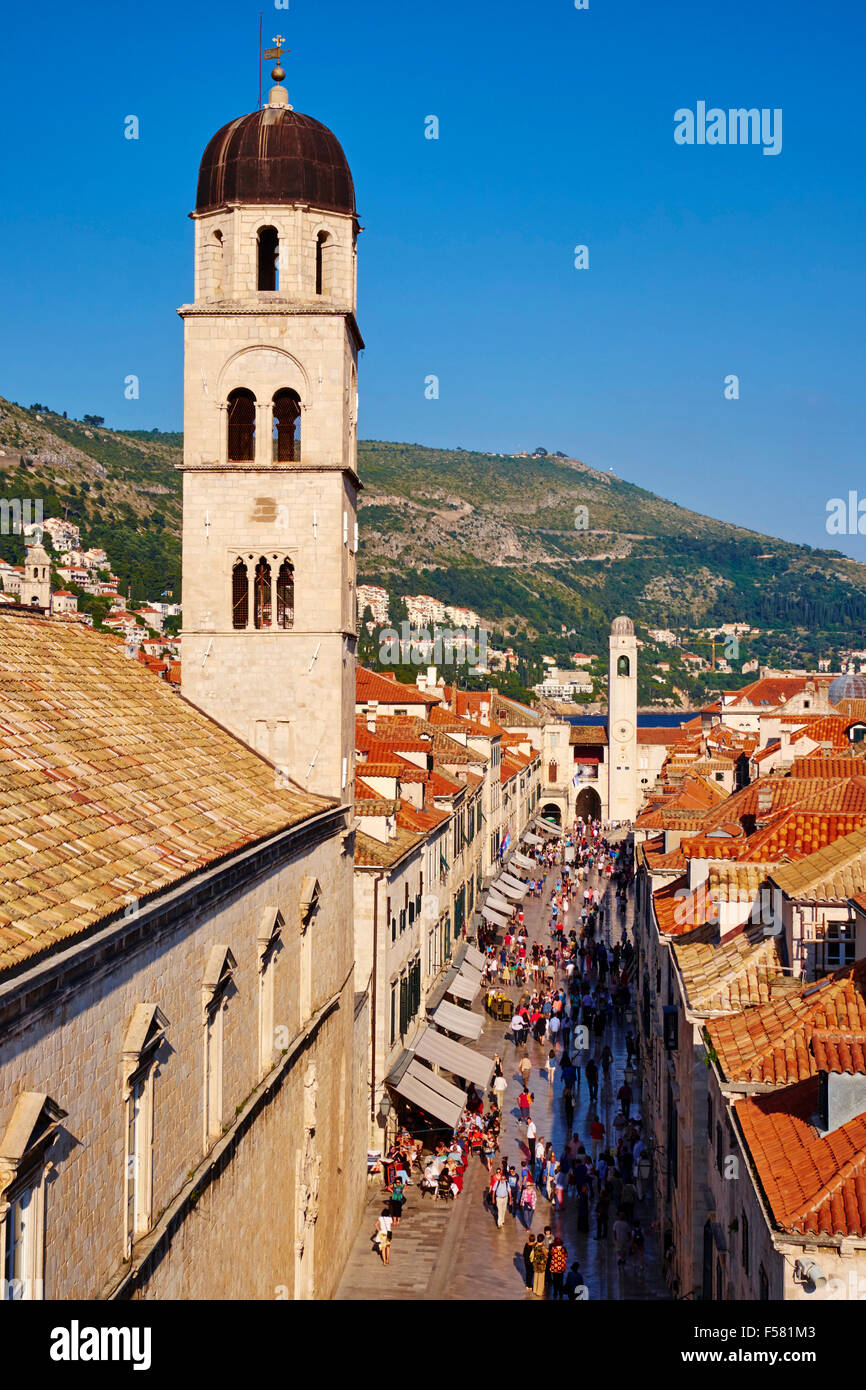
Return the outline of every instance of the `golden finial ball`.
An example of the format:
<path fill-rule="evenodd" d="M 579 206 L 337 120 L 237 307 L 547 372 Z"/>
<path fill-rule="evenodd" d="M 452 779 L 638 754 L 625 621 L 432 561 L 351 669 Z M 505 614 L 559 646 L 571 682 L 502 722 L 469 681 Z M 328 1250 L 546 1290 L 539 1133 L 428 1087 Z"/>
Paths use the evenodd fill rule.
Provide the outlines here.
<path fill-rule="evenodd" d="M 272 79 L 276 82 L 281 82 L 285 77 L 285 71 L 279 63 L 271 72 Z"/>

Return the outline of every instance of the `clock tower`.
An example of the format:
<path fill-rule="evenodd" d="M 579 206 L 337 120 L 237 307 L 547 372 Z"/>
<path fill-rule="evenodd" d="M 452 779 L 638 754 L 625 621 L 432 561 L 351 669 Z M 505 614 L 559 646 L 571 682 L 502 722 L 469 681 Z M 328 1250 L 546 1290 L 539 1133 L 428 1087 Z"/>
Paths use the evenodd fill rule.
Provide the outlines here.
<path fill-rule="evenodd" d="M 637 814 L 639 800 L 637 754 L 637 644 L 632 619 L 621 615 L 613 621 L 609 643 L 608 715 L 608 818 L 613 821 L 633 821 Z"/>

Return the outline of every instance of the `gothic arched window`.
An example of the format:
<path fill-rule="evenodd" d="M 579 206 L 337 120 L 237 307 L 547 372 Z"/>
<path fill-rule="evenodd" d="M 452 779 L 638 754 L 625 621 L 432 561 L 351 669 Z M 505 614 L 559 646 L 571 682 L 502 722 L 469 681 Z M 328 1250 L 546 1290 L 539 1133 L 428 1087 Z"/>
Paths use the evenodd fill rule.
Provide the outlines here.
<path fill-rule="evenodd" d="M 619 655 L 617 662 L 617 675 L 622 676 L 630 676 L 630 664 L 628 656 L 624 655 Z"/>
<path fill-rule="evenodd" d="M 287 559 L 281 563 L 278 573 L 276 592 L 276 627 L 287 629 L 293 627 L 294 611 L 294 571 L 291 562 Z"/>
<path fill-rule="evenodd" d="M 246 629 L 249 621 L 249 587 L 247 566 L 243 560 L 239 558 L 234 565 L 232 573 L 232 624 L 234 629 Z"/>
<path fill-rule="evenodd" d="M 264 557 L 260 558 L 255 570 L 254 589 L 254 624 L 257 629 L 271 627 L 271 567 Z"/>
<path fill-rule="evenodd" d="M 301 403 L 298 394 L 294 390 L 283 389 L 276 392 L 273 398 L 273 412 L 274 462 L 299 462 L 301 446 Z"/>
<path fill-rule="evenodd" d="M 244 388 L 237 388 L 230 393 L 228 399 L 228 461 L 253 462 L 255 457 L 255 422 L 256 402 L 252 392 Z"/>
<path fill-rule="evenodd" d="M 257 236 L 257 287 L 259 291 L 276 291 L 279 287 L 279 234 L 274 226 L 264 226 L 259 229 Z"/>

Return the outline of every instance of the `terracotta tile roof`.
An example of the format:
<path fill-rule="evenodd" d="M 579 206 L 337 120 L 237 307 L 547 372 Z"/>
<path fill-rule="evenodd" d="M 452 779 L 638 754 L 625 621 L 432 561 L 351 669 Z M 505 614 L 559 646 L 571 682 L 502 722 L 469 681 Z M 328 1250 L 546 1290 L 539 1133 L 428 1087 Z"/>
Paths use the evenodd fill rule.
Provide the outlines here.
<path fill-rule="evenodd" d="M 607 745 L 608 741 L 606 729 L 603 725 L 585 725 L 571 724 L 569 738 L 570 745 L 586 746 L 591 745 Z"/>
<path fill-rule="evenodd" d="M 778 676 L 780 677 L 763 677 L 736 693 L 735 698 L 722 707 L 726 710 L 744 706 L 757 706 L 764 705 L 775 707 L 805 690 L 808 680 L 815 677 Z"/>
<path fill-rule="evenodd" d="M 839 779 L 849 777 L 853 774 L 862 775 L 866 770 L 866 760 L 862 755 L 862 745 L 858 745 L 861 751 L 858 755 L 838 756 L 820 756 L 816 753 L 808 756 L 794 759 L 789 774 L 790 778 Z"/>
<path fill-rule="evenodd" d="M 379 760 L 368 756 L 366 761 L 357 763 L 357 767 L 359 771 L 363 770 L 364 776 L 393 777 L 402 777 L 407 764 L 396 760 Z"/>
<path fill-rule="evenodd" d="M 857 699 L 847 698 L 838 701 L 835 706 L 844 716 L 857 721 L 861 721 L 866 720 L 866 700 L 862 699 Z"/>
<path fill-rule="evenodd" d="M 811 1045 L 817 1070 L 837 1073 L 862 1074 L 866 1073 L 866 1031 L 842 1030 L 815 1030 L 812 1034 Z"/>
<path fill-rule="evenodd" d="M 699 941 L 678 942 L 673 948 L 682 977 L 689 1008 L 695 1013 L 738 1012 L 770 1001 L 772 983 L 784 977 L 779 938 L 766 936 L 761 925 L 749 926 L 719 942 L 708 943 Z"/>
<path fill-rule="evenodd" d="M 142 901 L 231 853 L 320 812 L 333 803 L 299 791 L 277 789 L 273 767 L 188 704 L 138 662 L 128 659 L 115 640 L 86 627 L 4 613 L 0 618 L 0 970 L 8 968 L 119 912 L 134 898 Z"/>
<path fill-rule="evenodd" d="M 661 872 L 674 870 L 679 874 L 683 873 L 687 866 L 687 861 L 682 849 L 678 847 L 672 851 L 666 853 L 664 849 L 664 836 L 655 841 L 646 841 L 643 847 L 645 861 L 651 872 Z"/>
<path fill-rule="evenodd" d="M 813 901 L 842 901 L 863 891 L 866 886 L 866 824 L 841 837 L 799 861 L 775 869 L 772 876 L 774 882 L 788 897 Z"/>
<path fill-rule="evenodd" d="M 820 744 L 828 743 L 835 748 L 843 748 L 848 747 L 850 742 L 847 736 L 847 730 L 851 724 L 858 721 L 849 719 L 844 716 L 831 714 L 822 716 L 809 723 L 809 725 L 791 736 L 792 743 L 806 738 Z"/>
<path fill-rule="evenodd" d="M 507 730 L 492 720 L 486 724 L 467 716 L 454 715 L 450 710 L 442 708 L 433 708 L 430 713 L 430 722 L 442 728 L 464 733 L 468 732 L 477 737 L 502 737 L 507 735 Z"/>
<path fill-rule="evenodd" d="M 706 895 L 696 898 L 688 892 L 688 876 L 684 874 L 657 889 L 652 896 L 657 923 L 660 931 L 667 936 L 678 936 L 687 934 L 699 927 L 706 926 L 706 914 L 701 909 L 707 905 Z"/>
<path fill-rule="evenodd" d="M 440 769 L 435 769 L 429 774 L 428 783 L 431 795 L 441 797 L 450 797 L 464 789 L 464 785 L 461 781 Z"/>
<path fill-rule="evenodd" d="M 437 827 L 450 819 L 450 812 L 438 809 L 432 806 L 426 806 L 422 809 L 413 806 L 404 799 L 397 817 L 397 826 L 412 831 L 428 831 Z"/>
<path fill-rule="evenodd" d="M 775 817 L 772 824 L 748 837 L 742 854 L 776 863 L 784 858 L 791 861 L 801 859 L 866 825 L 866 811 L 854 813 L 841 813 L 817 811 L 802 811 L 796 808 L 788 808 Z"/>
<path fill-rule="evenodd" d="M 666 807 L 652 807 L 638 816 L 635 825 L 638 829 L 662 829 L 679 830 L 698 829 L 703 823 L 705 812 L 698 809 L 685 809 L 664 806 Z"/>
<path fill-rule="evenodd" d="M 813 1032 L 833 1030 L 861 1032 L 866 1026 L 866 960 L 826 978 L 815 985 L 808 985 L 741 1015 L 714 1021 L 708 1025 L 710 1040 L 718 1055 L 719 1064 L 726 1081 L 785 1086 L 816 1074 L 818 1067 L 810 1047 Z"/>
<path fill-rule="evenodd" d="M 365 704 L 374 699 L 381 704 L 411 705 L 415 704 L 426 707 L 436 704 L 440 696 L 428 691 L 421 691 L 417 686 L 399 683 L 393 677 L 384 675 L 359 666 L 356 672 L 356 702 Z"/>
<path fill-rule="evenodd" d="M 679 727 L 661 727 L 649 726 L 643 727 L 639 726 L 637 730 L 637 743 L 647 745 L 660 745 L 665 746 L 679 744 L 689 736 Z"/>
<path fill-rule="evenodd" d="M 811 1120 L 818 1107 L 818 1079 L 812 1078 L 777 1093 L 750 1098 L 737 1103 L 735 1109 L 747 1147 L 776 1225 L 781 1230 L 804 1235 L 866 1238 L 866 1114 L 860 1115 L 822 1139 Z"/>
<path fill-rule="evenodd" d="M 384 843 L 356 829 L 355 836 L 354 862 L 357 867 L 372 867 L 393 868 L 404 858 L 424 843 L 426 835 L 401 826 L 398 822 L 395 836 Z"/>

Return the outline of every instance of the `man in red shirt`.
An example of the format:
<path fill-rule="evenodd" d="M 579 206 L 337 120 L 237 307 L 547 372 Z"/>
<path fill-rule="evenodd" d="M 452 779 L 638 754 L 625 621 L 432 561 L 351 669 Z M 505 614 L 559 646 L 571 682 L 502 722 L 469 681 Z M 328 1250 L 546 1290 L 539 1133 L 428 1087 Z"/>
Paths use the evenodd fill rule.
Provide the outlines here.
<path fill-rule="evenodd" d="M 594 1114 L 591 1122 L 589 1128 L 592 1150 L 592 1161 L 595 1166 L 599 1151 L 604 1139 L 605 1133 L 605 1126 L 600 1120 L 597 1114 Z"/>

